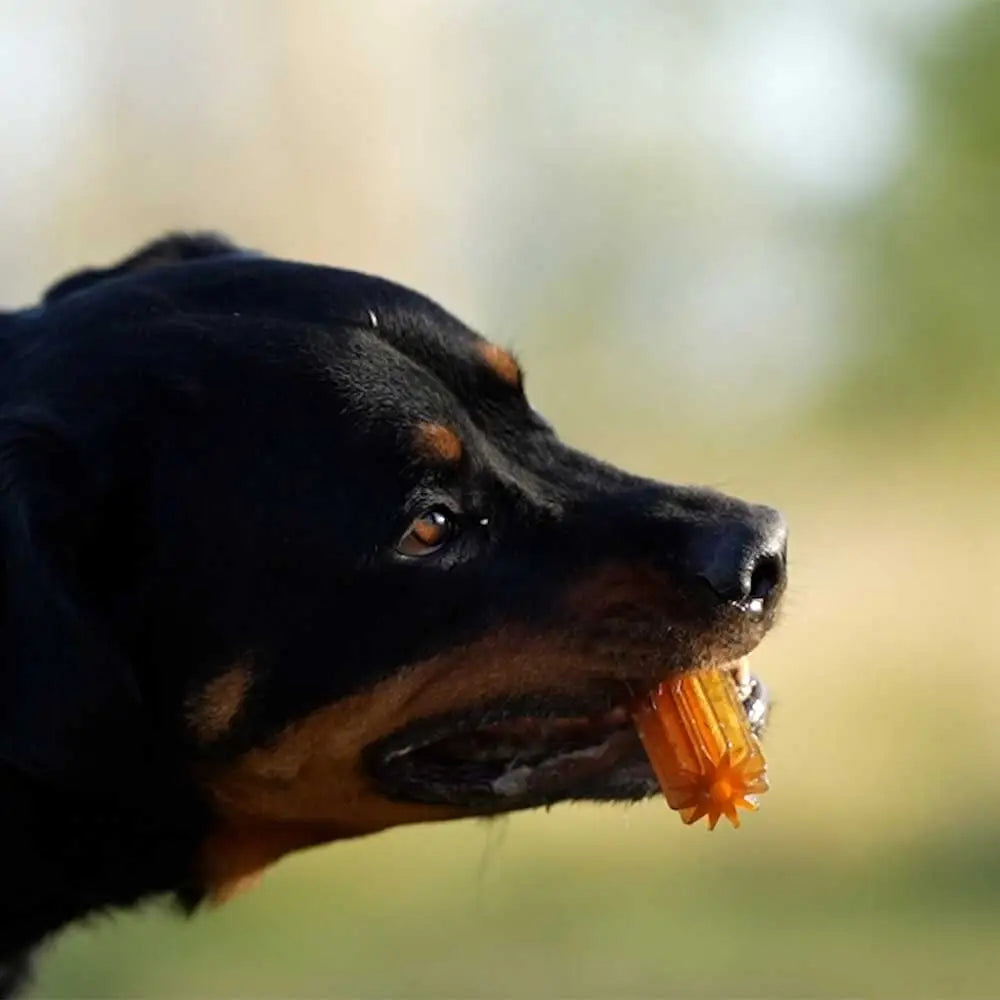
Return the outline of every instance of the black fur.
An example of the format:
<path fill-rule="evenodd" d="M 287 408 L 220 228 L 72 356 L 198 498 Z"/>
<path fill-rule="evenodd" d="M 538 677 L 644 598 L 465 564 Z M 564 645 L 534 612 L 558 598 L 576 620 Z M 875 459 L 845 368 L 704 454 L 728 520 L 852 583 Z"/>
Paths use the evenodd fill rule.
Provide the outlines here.
<path fill-rule="evenodd" d="M 200 763 L 234 760 L 317 708 L 366 690 L 404 667 L 513 623 L 537 633 L 568 629 L 555 610 L 573 583 L 606 564 L 641 566 L 678 596 L 672 608 L 616 609 L 603 628 L 572 640 L 611 677 L 630 683 L 754 645 L 772 623 L 784 582 L 784 533 L 775 513 L 710 491 L 668 486 L 631 476 L 562 445 L 515 385 L 482 361 L 483 341 L 437 305 L 381 278 L 247 254 L 217 236 L 170 236 L 116 266 L 72 275 L 50 288 L 41 305 L 0 319 L 0 540 L 4 554 L 0 617 L 0 866 L 0 996 L 23 981 L 29 949 L 74 918 L 169 892 L 192 904 L 203 894 L 195 858 L 213 824 L 213 807 L 194 775 Z M 256 680 L 231 729 L 208 747 L 193 739 L 187 722 L 192 697 L 228 665 L 253 655 Z M 424 560 L 398 555 L 395 543 L 424 509 L 453 507 L 461 530 L 450 544 Z M 450 426 L 464 443 L 460 470 L 423 461 L 412 440 L 420 421 Z"/>

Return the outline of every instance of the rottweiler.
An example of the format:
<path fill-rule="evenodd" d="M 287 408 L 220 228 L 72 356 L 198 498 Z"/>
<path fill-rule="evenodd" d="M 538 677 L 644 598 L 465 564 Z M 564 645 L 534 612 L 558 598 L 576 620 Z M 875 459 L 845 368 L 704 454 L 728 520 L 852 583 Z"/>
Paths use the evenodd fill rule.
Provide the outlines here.
<path fill-rule="evenodd" d="M 778 512 L 709 490 L 639 478 L 565 445 L 527 399 L 519 361 L 423 296 L 378 277 L 249 253 L 218 236 L 179 234 L 160 239 L 113 267 L 78 272 L 52 286 L 37 306 L 0 314 L 0 533 L 4 554 L 0 639 L 0 850 L 5 872 L 0 914 L 0 982 L 8 993 L 24 978 L 31 949 L 81 916 L 170 893 L 186 908 L 227 896 L 287 852 L 408 823 L 493 815 L 571 800 L 638 800 L 658 791 L 628 713 L 630 701 L 673 672 L 731 664 L 756 646 L 774 622 L 786 583 L 786 526 Z M 743 694 L 757 726 L 767 713 L 766 692 L 756 681 Z"/>

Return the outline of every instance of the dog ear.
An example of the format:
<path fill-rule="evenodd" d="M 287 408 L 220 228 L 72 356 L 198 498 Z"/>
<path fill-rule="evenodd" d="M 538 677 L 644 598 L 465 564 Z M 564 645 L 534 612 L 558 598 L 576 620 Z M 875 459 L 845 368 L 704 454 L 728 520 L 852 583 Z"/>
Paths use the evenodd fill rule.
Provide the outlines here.
<path fill-rule="evenodd" d="M 140 701 L 133 676 L 125 659 L 114 647 L 97 617 L 88 611 L 77 574 L 87 521 L 79 503 L 87 495 L 82 466 L 61 434 L 38 420 L 9 419 L 0 414 L 0 547 L 3 553 L 3 575 L 0 602 L 0 761 L 45 780 L 66 781 L 105 770 L 110 763 L 136 753 L 131 734 L 141 732 Z"/>
<path fill-rule="evenodd" d="M 225 237 L 211 233 L 186 234 L 173 233 L 146 245 L 129 257 L 110 267 L 85 269 L 68 275 L 49 288 L 44 295 L 44 302 L 48 304 L 58 301 L 76 292 L 104 281 L 129 273 L 174 265 L 190 261 L 244 252 Z"/>

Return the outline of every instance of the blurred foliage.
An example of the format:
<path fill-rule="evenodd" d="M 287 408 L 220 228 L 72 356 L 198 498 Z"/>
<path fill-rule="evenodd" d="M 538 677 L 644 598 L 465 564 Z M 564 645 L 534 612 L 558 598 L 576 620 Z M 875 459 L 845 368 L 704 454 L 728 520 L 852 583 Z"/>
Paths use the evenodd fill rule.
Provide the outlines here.
<path fill-rule="evenodd" d="M 1000 258 L 1000 100 L 1000 5 L 974 2 L 966 7 L 911 61 L 915 146 L 900 174 L 848 230 L 848 251 L 857 301 L 855 359 L 837 394 L 839 413 L 863 423 L 874 417 L 898 421 L 929 420 L 960 412 L 995 411 L 1000 401 L 1000 281 L 996 272 Z"/>

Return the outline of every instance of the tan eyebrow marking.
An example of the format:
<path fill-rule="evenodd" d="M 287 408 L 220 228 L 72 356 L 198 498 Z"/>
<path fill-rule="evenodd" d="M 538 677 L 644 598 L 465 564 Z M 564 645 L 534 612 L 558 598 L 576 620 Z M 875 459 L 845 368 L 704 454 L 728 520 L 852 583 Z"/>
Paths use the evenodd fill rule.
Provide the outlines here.
<path fill-rule="evenodd" d="M 417 450 L 424 458 L 428 458 L 433 462 L 446 462 L 454 466 L 462 457 L 462 440 L 450 427 L 446 427 L 442 424 L 435 424 L 429 423 L 418 424 L 414 438 Z"/>
<path fill-rule="evenodd" d="M 500 379 L 518 388 L 522 381 L 522 372 L 517 362 L 509 352 L 494 344 L 488 342 L 481 345 L 479 349 L 480 355 L 486 363 Z"/>
<path fill-rule="evenodd" d="M 207 744 L 221 737 L 229 730 L 242 707 L 253 680 L 249 660 L 243 660 L 212 680 L 188 702 L 188 721 L 199 742 Z"/>
<path fill-rule="evenodd" d="M 430 422 L 425 422 L 418 425 L 415 434 L 415 442 L 418 452 L 424 457 L 436 462 L 454 464 L 460 461 L 463 451 L 462 441 L 454 431 L 444 425 Z"/>

